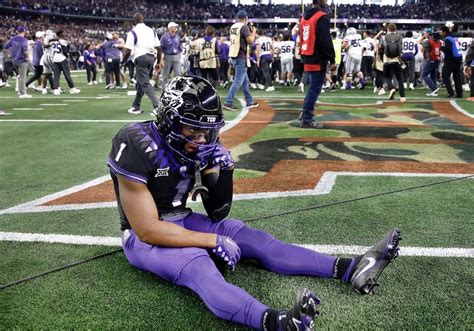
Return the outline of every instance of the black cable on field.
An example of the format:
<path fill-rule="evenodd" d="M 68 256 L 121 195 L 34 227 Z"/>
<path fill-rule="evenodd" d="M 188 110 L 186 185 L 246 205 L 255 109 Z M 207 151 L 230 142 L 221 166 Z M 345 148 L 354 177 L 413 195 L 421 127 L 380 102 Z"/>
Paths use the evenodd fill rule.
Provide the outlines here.
<path fill-rule="evenodd" d="M 265 216 L 263 216 L 245 220 L 242 222 L 249 222 L 283 216 L 295 213 L 316 209 L 339 205 L 347 203 L 359 201 L 391 194 L 403 192 L 447 183 L 466 179 L 474 177 L 474 175 L 467 175 L 461 177 L 453 178 L 444 180 L 410 187 L 394 190 L 382 192 L 361 197 L 344 200 L 321 205 L 297 209 Z M 78 265 L 117 253 L 124 250 L 120 248 L 112 251 L 74 262 L 39 274 L 30 276 L 4 285 L 0 285 L 0 290 L 31 280 L 47 275 L 51 273 L 64 270 L 74 266 Z"/>
<path fill-rule="evenodd" d="M 244 222 L 248 222 L 266 219 L 276 217 L 282 216 L 295 213 L 300 212 L 343 204 L 372 198 L 392 194 L 422 188 L 438 185 L 455 181 L 463 180 L 474 176 L 474 175 L 469 175 L 461 177 L 453 178 L 436 182 L 429 183 L 410 187 L 390 191 L 382 192 L 378 193 L 356 198 L 334 202 L 322 205 L 315 206 L 297 209 L 285 212 L 278 213 L 276 214 L 258 217 L 244 221 Z"/>
<path fill-rule="evenodd" d="M 55 272 L 67 269 L 71 267 L 91 261 L 107 256 L 108 256 L 124 250 L 121 248 L 115 250 L 98 255 L 82 260 L 77 261 L 54 269 L 51 269 L 45 272 L 38 274 L 26 277 L 10 283 L 4 285 L 0 285 L 0 289 L 2 290 L 9 287 L 20 284 L 24 282 L 38 278 L 49 274 Z"/>

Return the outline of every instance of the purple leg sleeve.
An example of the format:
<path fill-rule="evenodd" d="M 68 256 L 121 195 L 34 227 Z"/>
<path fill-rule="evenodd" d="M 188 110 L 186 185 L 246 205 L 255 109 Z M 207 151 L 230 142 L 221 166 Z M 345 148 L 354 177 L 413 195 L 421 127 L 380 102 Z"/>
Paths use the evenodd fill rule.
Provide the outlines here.
<path fill-rule="evenodd" d="M 260 329 L 263 315 L 268 307 L 237 286 L 227 283 L 214 264 L 206 250 L 192 247 L 184 248 L 168 248 L 149 245 L 139 240 L 133 230 L 129 230 L 123 240 L 124 251 L 128 260 L 133 266 L 153 273 L 171 283 L 189 288 L 197 294 L 211 311 L 218 317 L 254 328 Z"/>
<path fill-rule="evenodd" d="M 271 235 L 263 231 L 253 229 L 246 226 L 242 221 L 231 219 L 227 219 L 220 222 L 213 222 L 206 216 L 198 213 L 194 213 L 184 220 L 184 226 L 191 230 L 211 233 L 215 233 L 228 236 L 235 240 L 241 249 L 242 254 L 242 258 L 248 258 L 257 260 L 266 268 L 276 273 L 288 275 L 306 275 L 330 278 L 333 278 L 334 265 L 337 258 L 331 256 L 279 241 Z"/>
<path fill-rule="evenodd" d="M 282 242 L 278 240 L 269 234 L 263 231 L 252 229 L 248 227 L 243 227 L 233 238 L 241 249 L 242 254 L 242 258 L 249 258 L 257 260 L 266 268 L 277 273 L 287 275 L 305 275 L 332 278 L 336 258 L 325 254 L 320 253 L 304 248 Z"/>
<path fill-rule="evenodd" d="M 199 295 L 209 309 L 218 317 L 235 322 L 257 329 L 261 329 L 263 314 L 269 308 L 263 304 L 239 287 L 229 283 L 227 283 L 215 266 L 214 262 L 207 256 L 201 256 L 192 261 L 184 267 L 178 280 L 177 285 L 185 286 L 191 289 Z"/>

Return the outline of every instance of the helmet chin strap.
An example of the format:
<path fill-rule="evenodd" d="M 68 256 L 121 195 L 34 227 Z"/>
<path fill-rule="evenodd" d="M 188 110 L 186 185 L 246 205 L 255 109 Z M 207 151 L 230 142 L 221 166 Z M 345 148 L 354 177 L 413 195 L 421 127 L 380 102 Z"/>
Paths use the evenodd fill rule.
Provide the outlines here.
<path fill-rule="evenodd" d="M 195 162 L 195 184 L 193 188 L 190 193 L 191 193 L 192 199 L 194 201 L 196 201 L 197 195 L 201 194 L 202 201 L 208 199 L 209 195 L 209 191 L 207 187 L 203 185 L 202 181 L 201 172 L 201 163 L 198 159 Z"/>

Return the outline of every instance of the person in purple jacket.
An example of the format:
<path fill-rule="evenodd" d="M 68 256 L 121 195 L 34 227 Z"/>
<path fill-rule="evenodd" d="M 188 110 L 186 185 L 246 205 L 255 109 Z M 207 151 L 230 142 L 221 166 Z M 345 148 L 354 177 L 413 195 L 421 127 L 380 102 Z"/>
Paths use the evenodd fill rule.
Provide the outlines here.
<path fill-rule="evenodd" d="M 220 47 L 219 54 L 219 59 L 220 63 L 219 72 L 219 77 L 221 82 L 221 86 L 225 89 L 228 85 L 229 81 L 228 77 L 229 67 L 229 44 L 227 39 L 225 36 L 221 36 L 220 38 L 219 49 Z"/>
<path fill-rule="evenodd" d="M 136 268 L 150 272 L 173 284 L 188 288 L 197 294 L 217 317 L 261 330 L 311 330 L 318 313 L 319 299 L 308 289 L 300 289 L 290 310 L 273 309 L 258 300 L 241 288 L 226 281 L 217 266 L 222 264 L 234 272 L 240 258 L 254 260 L 267 270 L 287 276 L 298 275 L 340 279 L 362 294 L 372 293 L 383 270 L 398 254 L 400 235 L 399 229 L 392 229 L 386 237 L 362 255 L 350 257 L 335 257 L 281 241 L 265 231 L 252 228 L 242 221 L 228 217 L 232 206 L 234 162 L 229 151 L 219 142 L 219 131 L 225 123 L 219 95 L 209 81 L 197 76 L 179 76 L 170 81 L 163 89 L 155 121 L 131 123 L 120 129 L 113 139 L 108 161 L 119 212 L 124 253 L 129 263 Z M 195 200 L 200 193 L 206 214 L 195 212 L 186 206 L 188 196 Z"/>
<path fill-rule="evenodd" d="M 182 50 L 181 39 L 177 32 L 178 32 L 179 26 L 176 22 L 170 22 L 168 25 L 168 32 L 163 35 L 160 40 L 161 47 L 162 51 L 162 61 L 160 62 L 163 67 L 162 70 L 162 82 L 164 88 L 167 83 L 172 71 L 176 77 L 177 76 L 181 75 L 181 54 Z"/>
<path fill-rule="evenodd" d="M 26 87 L 27 87 L 34 82 L 42 78 L 43 71 L 43 67 L 40 63 L 41 58 L 43 55 L 43 40 L 45 33 L 44 31 L 37 31 L 35 35 L 36 40 L 35 41 L 33 51 L 33 56 L 32 63 L 34 67 L 35 71 L 33 76 L 26 82 Z M 42 82 L 41 80 L 39 85 L 40 86 L 42 86 Z"/>
<path fill-rule="evenodd" d="M 86 70 L 88 85 L 97 85 L 96 76 L 97 78 L 97 61 L 95 53 L 95 49 L 94 45 L 89 43 L 85 47 L 85 49 L 83 53 L 84 61 L 84 65 Z"/>
<path fill-rule="evenodd" d="M 113 33 L 106 33 L 106 40 L 104 43 L 97 45 L 96 49 L 97 48 L 102 48 L 104 55 L 105 67 L 106 89 L 114 88 L 114 84 L 111 83 L 111 76 L 113 72 L 115 79 L 115 88 L 121 88 L 120 74 L 121 54 L 121 49 L 125 46 L 118 41 L 120 36 L 117 31 Z"/>
<path fill-rule="evenodd" d="M 13 63 L 17 68 L 18 72 L 18 86 L 19 98 L 31 98 L 32 96 L 27 93 L 26 88 L 26 84 L 28 65 L 28 41 L 25 37 L 27 31 L 26 27 L 22 26 L 18 26 L 16 30 L 17 31 L 17 35 L 11 39 L 5 44 L 4 49 L 10 49 Z"/>

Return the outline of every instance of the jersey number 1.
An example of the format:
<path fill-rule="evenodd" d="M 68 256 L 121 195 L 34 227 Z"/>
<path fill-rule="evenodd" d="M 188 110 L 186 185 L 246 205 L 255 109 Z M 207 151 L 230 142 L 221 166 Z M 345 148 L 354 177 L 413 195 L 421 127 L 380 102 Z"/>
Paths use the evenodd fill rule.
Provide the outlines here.
<path fill-rule="evenodd" d="M 124 149 L 127 145 L 125 143 L 121 143 L 120 148 L 116 156 L 115 161 L 118 162 L 121 156 Z"/>

